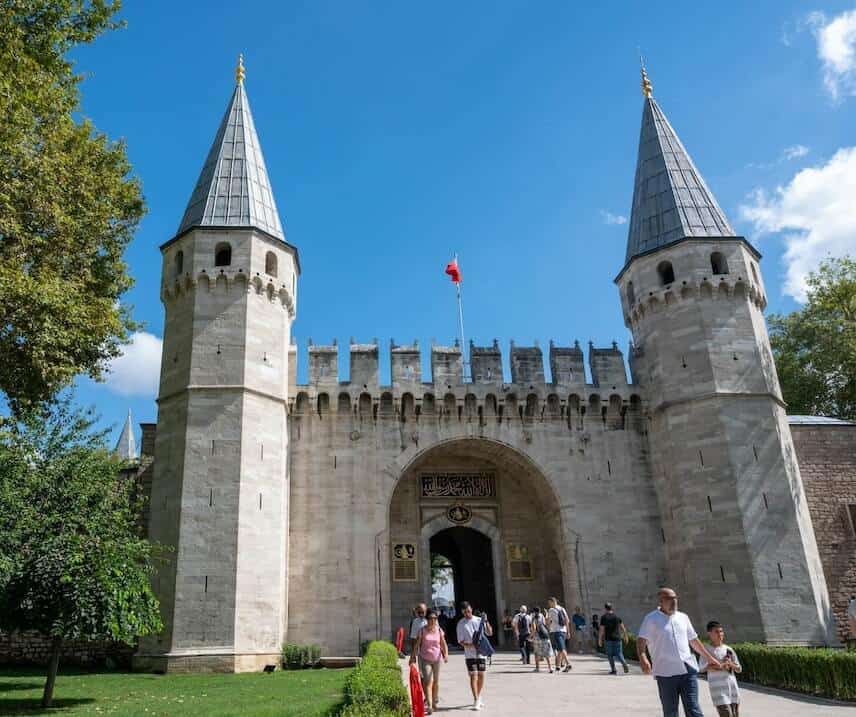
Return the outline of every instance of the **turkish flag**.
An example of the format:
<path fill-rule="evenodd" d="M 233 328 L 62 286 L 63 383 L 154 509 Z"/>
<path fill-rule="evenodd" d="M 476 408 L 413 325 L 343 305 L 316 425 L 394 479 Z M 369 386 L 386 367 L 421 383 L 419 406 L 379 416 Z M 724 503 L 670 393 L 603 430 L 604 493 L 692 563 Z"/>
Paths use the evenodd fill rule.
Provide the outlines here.
<path fill-rule="evenodd" d="M 445 273 L 450 276 L 453 283 L 457 285 L 462 282 L 462 275 L 458 265 L 457 257 L 450 262 L 446 265 Z"/>
<path fill-rule="evenodd" d="M 415 664 L 410 664 L 409 678 L 411 699 L 412 717 L 425 717 L 425 698 L 418 669 Z"/>

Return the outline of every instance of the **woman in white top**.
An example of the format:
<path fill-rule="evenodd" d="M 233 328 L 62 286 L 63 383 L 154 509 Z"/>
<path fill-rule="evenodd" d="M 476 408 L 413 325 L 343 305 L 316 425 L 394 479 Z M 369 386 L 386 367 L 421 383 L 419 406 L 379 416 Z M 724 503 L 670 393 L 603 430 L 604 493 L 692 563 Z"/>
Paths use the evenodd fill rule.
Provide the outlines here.
<path fill-rule="evenodd" d="M 742 669 L 738 658 L 734 650 L 724 643 L 725 634 L 722 625 L 716 621 L 712 621 L 707 624 L 707 630 L 711 643 L 709 651 L 721 664 L 720 668 L 713 667 L 709 662 L 706 656 L 702 655 L 700 671 L 708 671 L 708 683 L 712 701 L 718 712 L 719 717 L 738 717 L 739 713 L 740 694 L 738 685 L 735 675 L 740 673 Z"/>

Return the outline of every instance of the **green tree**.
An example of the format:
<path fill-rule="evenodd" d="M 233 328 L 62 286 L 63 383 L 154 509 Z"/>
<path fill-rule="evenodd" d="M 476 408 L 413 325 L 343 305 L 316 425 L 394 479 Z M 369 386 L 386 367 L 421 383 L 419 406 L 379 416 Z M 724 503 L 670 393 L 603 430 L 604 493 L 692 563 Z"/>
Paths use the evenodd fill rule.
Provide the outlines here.
<path fill-rule="evenodd" d="M 110 141 L 87 120 L 75 121 L 80 111 L 80 79 L 67 55 L 71 50 L 120 25 L 113 19 L 121 4 L 116 0 L 0 0 L 0 229 L 0 388 L 16 413 L 54 395 L 82 372 L 99 379 L 107 362 L 118 354 L 133 325 L 128 309 L 119 300 L 131 284 L 122 256 L 144 212 L 139 181 L 131 176 L 124 144 Z"/>
<path fill-rule="evenodd" d="M 784 398 L 791 413 L 828 416 L 856 420 L 856 261 L 849 257 L 825 260 L 817 271 L 808 276 L 807 302 L 803 308 L 788 315 L 772 315 L 769 320 L 771 343 Z"/>
<path fill-rule="evenodd" d="M 139 637 L 162 629 L 158 603 L 151 589 L 152 547 L 142 536 L 139 519 L 143 502 L 135 482 L 119 476 L 120 461 L 104 447 L 104 434 L 92 432 L 93 418 L 74 409 L 68 397 L 7 424 L 0 433 L 0 631 L 31 630 L 51 638 L 52 647 L 42 705 L 50 706 L 63 640 L 112 640 L 131 644 Z"/>

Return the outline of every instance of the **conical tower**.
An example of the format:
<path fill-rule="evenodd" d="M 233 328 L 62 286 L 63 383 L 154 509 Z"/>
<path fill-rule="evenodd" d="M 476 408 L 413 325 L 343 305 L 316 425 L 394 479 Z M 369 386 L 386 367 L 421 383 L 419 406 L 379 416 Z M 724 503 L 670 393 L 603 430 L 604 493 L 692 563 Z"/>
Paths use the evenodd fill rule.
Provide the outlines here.
<path fill-rule="evenodd" d="M 252 670 L 277 661 L 285 630 L 288 526 L 286 462 L 288 450 L 286 420 L 290 331 L 295 312 L 299 266 L 296 248 L 286 244 L 244 85 L 243 60 L 239 60 L 235 88 L 175 237 L 162 246 L 162 287 L 165 321 L 149 537 L 174 549 L 154 580 L 166 628 L 158 637 L 143 640 L 136 663 L 140 668 L 233 671 Z"/>
<path fill-rule="evenodd" d="M 682 605 L 699 623 L 715 618 L 727 625 L 732 639 L 783 643 L 824 644 L 830 637 L 829 600 L 763 316 L 766 300 L 758 262 L 761 255 L 734 230 L 656 100 L 643 68 L 643 114 L 625 266 L 617 278 L 625 321 L 633 336 L 633 379 L 646 389 L 649 411 L 649 439 L 671 581 L 682 597 Z"/>
<path fill-rule="evenodd" d="M 130 408 L 129 408 L 125 424 L 115 447 L 114 452 L 118 457 L 124 461 L 136 461 L 137 457 L 136 444 L 134 435 Z"/>

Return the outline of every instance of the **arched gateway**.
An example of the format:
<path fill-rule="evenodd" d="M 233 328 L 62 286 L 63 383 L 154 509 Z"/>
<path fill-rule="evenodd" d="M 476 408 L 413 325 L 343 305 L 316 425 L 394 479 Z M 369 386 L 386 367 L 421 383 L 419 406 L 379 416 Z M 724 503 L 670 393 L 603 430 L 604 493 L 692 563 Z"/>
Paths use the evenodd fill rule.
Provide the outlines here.
<path fill-rule="evenodd" d="M 577 603 L 581 593 L 574 534 L 566 529 L 557 495 L 543 471 L 528 456 L 512 446 L 482 437 L 446 440 L 418 453 L 402 470 L 389 504 L 387 580 L 383 582 L 389 598 L 381 601 L 389 607 L 383 616 L 391 631 L 408 624 L 413 605 L 421 600 L 430 604 L 432 596 L 432 557 L 443 556 L 451 567 L 446 592 L 454 601 L 469 600 L 475 607 L 486 611 L 496 626 L 505 608 L 512 610 L 521 603 L 543 604 L 550 594 Z"/>

